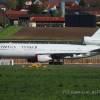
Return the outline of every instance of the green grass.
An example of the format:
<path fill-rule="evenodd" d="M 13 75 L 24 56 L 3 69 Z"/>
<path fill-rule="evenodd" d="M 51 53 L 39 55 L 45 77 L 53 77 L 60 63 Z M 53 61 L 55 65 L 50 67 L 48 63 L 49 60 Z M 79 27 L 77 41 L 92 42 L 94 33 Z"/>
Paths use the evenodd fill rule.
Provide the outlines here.
<path fill-rule="evenodd" d="M 95 65 L 92 65 L 92 67 L 84 65 L 72 65 L 54 66 L 53 65 L 46 68 L 32 69 L 27 69 L 14 66 L 15 67 L 7 67 L 5 66 L 0 68 L 0 100 L 41 100 L 99 100 L 100 96 L 100 69 L 99 67 L 95 67 Z"/>
<path fill-rule="evenodd" d="M 4 30 L 0 32 L 0 39 L 7 39 L 11 38 L 13 34 L 19 31 L 22 27 L 20 26 L 10 26 L 4 29 Z"/>

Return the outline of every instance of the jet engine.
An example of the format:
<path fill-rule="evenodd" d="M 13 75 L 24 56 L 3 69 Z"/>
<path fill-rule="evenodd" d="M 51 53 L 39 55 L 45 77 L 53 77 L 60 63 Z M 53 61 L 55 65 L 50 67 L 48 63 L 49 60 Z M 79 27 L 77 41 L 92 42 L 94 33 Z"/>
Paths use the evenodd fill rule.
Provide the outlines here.
<path fill-rule="evenodd" d="M 53 59 L 49 56 L 51 55 L 36 55 L 35 57 L 29 58 L 26 60 L 29 62 L 47 62 Z"/>
<path fill-rule="evenodd" d="M 46 62 L 51 60 L 53 59 L 49 56 L 51 55 L 37 55 L 37 61 L 40 62 Z"/>
<path fill-rule="evenodd" d="M 85 56 L 82 54 L 72 54 L 74 55 L 63 57 L 66 58 L 81 58 Z"/>

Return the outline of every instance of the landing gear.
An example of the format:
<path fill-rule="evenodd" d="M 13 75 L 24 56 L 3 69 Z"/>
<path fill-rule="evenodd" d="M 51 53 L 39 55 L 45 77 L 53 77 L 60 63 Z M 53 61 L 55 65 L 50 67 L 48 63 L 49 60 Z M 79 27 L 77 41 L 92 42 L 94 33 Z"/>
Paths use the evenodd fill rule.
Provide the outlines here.
<path fill-rule="evenodd" d="M 37 62 L 37 58 L 31 58 L 27 59 L 28 62 L 31 63 Z"/>
<path fill-rule="evenodd" d="M 51 65 L 63 65 L 64 63 L 64 59 L 54 59 L 48 63 Z"/>

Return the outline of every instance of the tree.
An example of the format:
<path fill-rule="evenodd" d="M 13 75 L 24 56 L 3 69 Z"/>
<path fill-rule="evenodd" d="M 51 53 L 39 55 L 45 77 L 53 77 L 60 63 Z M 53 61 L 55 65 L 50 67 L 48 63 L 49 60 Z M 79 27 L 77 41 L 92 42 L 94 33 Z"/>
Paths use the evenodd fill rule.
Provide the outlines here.
<path fill-rule="evenodd" d="M 96 2 L 90 5 L 91 7 L 100 8 L 100 3 Z"/>
<path fill-rule="evenodd" d="M 51 16 L 55 17 L 60 15 L 59 14 L 57 10 L 54 10 L 50 12 Z"/>
<path fill-rule="evenodd" d="M 7 4 L 8 8 L 15 9 L 17 5 L 17 1 L 15 0 L 7 0 Z"/>
<path fill-rule="evenodd" d="M 81 7 L 85 7 L 86 5 L 85 1 L 84 0 L 80 0 L 79 6 L 80 4 Z"/>
<path fill-rule="evenodd" d="M 17 8 L 21 9 L 24 5 L 26 0 L 16 0 L 17 4 Z"/>
<path fill-rule="evenodd" d="M 32 5 L 34 6 L 31 6 L 29 10 L 31 11 L 29 12 L 30 14 L 34 13 L 37 14 L 41 14 L 43 11 L 45 9 L 41 7 L 36 5 Z"/>

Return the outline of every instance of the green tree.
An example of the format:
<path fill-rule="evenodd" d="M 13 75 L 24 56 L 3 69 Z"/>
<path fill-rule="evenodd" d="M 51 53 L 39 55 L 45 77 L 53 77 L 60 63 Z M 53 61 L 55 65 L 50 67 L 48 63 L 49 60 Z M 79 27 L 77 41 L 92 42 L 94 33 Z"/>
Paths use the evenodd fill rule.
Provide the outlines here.
<path fill-rule="evenodd" d="M 25 3 L 26 0 L 16 0 L 17 4 L 17 6 L 19 9 L 23 7 Z"/>
<path fill-rule="evenodd" d="M 8 8 L 15 9 L 17 5 L 17 1 L 15 0 L 7 0 L 7 4 Z"/>
<path fill-rule="evenodd" d="M 30 7 L 30 13 L 29 11 L 30 14 L 34 13 L 37 14 L 41 14 L 43 11 L 45 9 L 36 5 L 34 5 Z"/>
<path fill-rule="evenodd" d="M 55 17 L 60 15 L 59 14 L 57 10 L 52 11 L 51 14 L 50 12 L 51 16 Z"/>
<path fill-rule="evenodd" d="M 81 7 L 85 7 L 86 5 L 85 1 L 84 0 L 80 0 L 79 6 L 80 4 Z"/>
<path fill-rule="evenodd" d="M 91 7 L 100 8 L 100 3 L 96 2 L 90 5 Z"/>
<path fill-rule="evenodd" d="M 33 3 L 35 0 L 32 0 Z"/>

